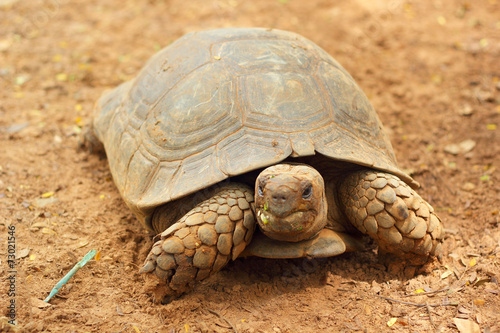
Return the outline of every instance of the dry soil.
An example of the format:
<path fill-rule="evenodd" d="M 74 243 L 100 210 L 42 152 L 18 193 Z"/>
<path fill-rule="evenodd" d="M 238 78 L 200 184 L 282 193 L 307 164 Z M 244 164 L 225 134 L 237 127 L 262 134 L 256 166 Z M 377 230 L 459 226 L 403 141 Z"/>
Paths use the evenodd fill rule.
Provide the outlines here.
<path fill-rule="evenodd" d="M 237 0 L 104 1 L 90 0 L 0 0 L 0 303 L 0 317 L 9 315 L 8 304 L 15 299 L 17 326 L 9 328 L 3 319 L 2 329 L 48 332 L 373 332 L 390 331 L 417 332 L 500 332 L 500 226 L 500 0 L 361 1 Z M 436 208 L 447 230 L 442 261 L 433 263 L 425 273 L 409 279 L 387 273 L 379 263 L 373 246 L 366 251 L 320 260 L 268 260 L 256 258 L 236 260 L 218 274 L 199 284 L 192 292 L 167 305 L 154 305 L 150 296 L 141 292 L 145 278 L 137 272 L 152 243 L 149 236 L 123 203 L 111 179 L 106 159 L 80 148 L 81 129 L 90 121 L 93 104 L 103 91 L 133 77 L 151 55 L 187 32 L 212 28 L 254 26 L 290 30 L 303 35 L 327 50 L 350 72 L 369 97 L 390 134 L 400 166 L 423 185 L 418 192 Z M 100 250 L 100 261 L 93 260 L 76 274 L 48 304 L 41 302 L 58 281 L 92 248 Z M 13 228 L 17 258 L 13 274 L 8 264 L 8 237 Z M 7 296 L 14 275 L 15 297 Z"/>

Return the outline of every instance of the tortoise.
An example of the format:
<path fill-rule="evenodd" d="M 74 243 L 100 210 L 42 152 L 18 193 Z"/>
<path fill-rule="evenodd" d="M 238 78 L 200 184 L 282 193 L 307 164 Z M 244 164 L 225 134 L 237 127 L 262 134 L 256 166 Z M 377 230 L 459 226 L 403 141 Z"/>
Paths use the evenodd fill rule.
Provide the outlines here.
<path fill-rule="evenodd" d="M 380 120 L 364 93 L 341 65 L 317 45 L 298 34 L 272 29 L 250 28 L 231 28 L 189 33 L 154 55 L 135 78 L 104 94 L 96 104 L 91 134 L 104 145 L 114 181 L 125 202 L 144 225 L 159 236 L 140 271 L 157 278 L 162 297 L 172 300 L 238 257 L 253 256 L 272 258 L 328 257 L 363 249 L 362 235 L 366 234 L 377 240 L 379 256 L 407 267 L 419 267 L 440 254 L 444 234 L 441 222 L 430 205 L 415 192 L 420 185 L 397 166 L 393 149 Z"/>

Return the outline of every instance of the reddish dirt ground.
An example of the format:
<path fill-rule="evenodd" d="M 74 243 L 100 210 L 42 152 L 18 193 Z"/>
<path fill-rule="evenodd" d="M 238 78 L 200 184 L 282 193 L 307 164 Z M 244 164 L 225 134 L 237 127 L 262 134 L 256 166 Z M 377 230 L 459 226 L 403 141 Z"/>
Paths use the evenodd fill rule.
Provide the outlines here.
<path fill-rule="evenodd" d="M 17 327 L 9 327 L 2 318 L 0 330 L 59 332 L 367 332 L 395 331 L 418 332 L 500 332 L 500 212 L 500 1 L 329 1 L 268 0 L 154 1 L 0 0 L 0 276 L 1 280 L 0 317 L 8 317 L 10 300 L 15 300 Z M 196 287 L 192 292 L 167 305 L 155 305 L 143 291 L 144 277 L 137 272 L 152 243 L 147 233 L 125 206 L 114 185 L 105 158 L 90 154 L 79 146 L 82 127 L 90 121 L 93 104 L 103 91 L 133 77 L 152 54 L 189 31 L 232 26 L 255 26 L 290 30 L 306 36 L 332 54 L 353 76 L 371 100 L 389 132 L 401 167 L 423 185 L 419 193 L 435 207 L 447 228 L 443 260 L 430 266 L 427 272 L 410 279 L 389 274 L 378 262 L 374 249 L 321 260 L 290 260 L 240 259 Z M 47 307 L 42 301 L 54 285 L 92 248 L 102 251 L 100 261 L 93 260 L 76 274 Z M 7 257 L 9 230 L 14 228 L 16 249 L 15 298 L 7 296 L 11 283 Z M 398 303 L 378 296 L 413 303 Z M 434 294 L 415 294 L 420 289 Z"/>

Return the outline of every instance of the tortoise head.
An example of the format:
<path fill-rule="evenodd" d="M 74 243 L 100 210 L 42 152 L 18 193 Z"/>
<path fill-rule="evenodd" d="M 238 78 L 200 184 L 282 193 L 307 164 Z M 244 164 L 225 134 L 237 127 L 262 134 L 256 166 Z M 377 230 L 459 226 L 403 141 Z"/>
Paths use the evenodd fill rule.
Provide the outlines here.
<path fill-rule="evenodd" d="M 320 173 L 310 166 L 297 164 L 279 164 L 267 168 L 261 172 L 256 181 L 255 188 L 255 200 L 257 221 L 262 232 L 270 238 L 283 241 L 295 242 L 310 238 L 316 235 L 325 227 L 327 219 L 327 203 L 325 194 L 324 181 Z"/>

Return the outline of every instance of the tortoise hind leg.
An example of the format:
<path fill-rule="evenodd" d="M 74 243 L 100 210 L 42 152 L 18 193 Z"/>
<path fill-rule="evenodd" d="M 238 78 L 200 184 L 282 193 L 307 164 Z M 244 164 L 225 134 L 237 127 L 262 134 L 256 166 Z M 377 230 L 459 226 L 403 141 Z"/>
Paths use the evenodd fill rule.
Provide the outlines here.
<path fill-rule="evenodd" d="M 91 154 L 95 153 L 96 154 L 105 154 L 104 144 L 100 141 L 95 132 L 93 123 L 92 121 L 89 125 L 85 126 L 84 131 L 83 129 L 83 134 L 80 138 L 80 148 L 85 149 Z"/>
<path fill-rule="evenodd" d="M 440 256 L 442 242 L 444 235 L 443 227 L 433 208 L 412 189 L 397 177 L 391 174 L 370 170 L 366 170 L 349 174 L 339 188 L 340 196 L 340 201 L 344 208 L 344 212 L 353 225 L 361 231 L 377 240 L 379 247 L 379 254 L 389 265 L 389 269 L 400 270 L 390 265 L 394 256 L 402 259 L 404 264 L 417 266 L 425 264 L 431 256 Z"/>
<path fill-rule="evenodd" d="M 166 230 L 161 233 L 161 239 L 155 243 L 140 272 L 154 274 L 161 281 L 155 289 L 155 296 L 160 300 L 167 302 L 192 288 L 195 283 L 204 279 L 218 271 L 227 264 L 230 259 L 236 259 L 250 241 L 255 227 L 255 220 L 251 206 L 253 202 L 253 191 L 245 185 L 232 184 L 219 191 L 209 199 L 199 204 Z"/>

